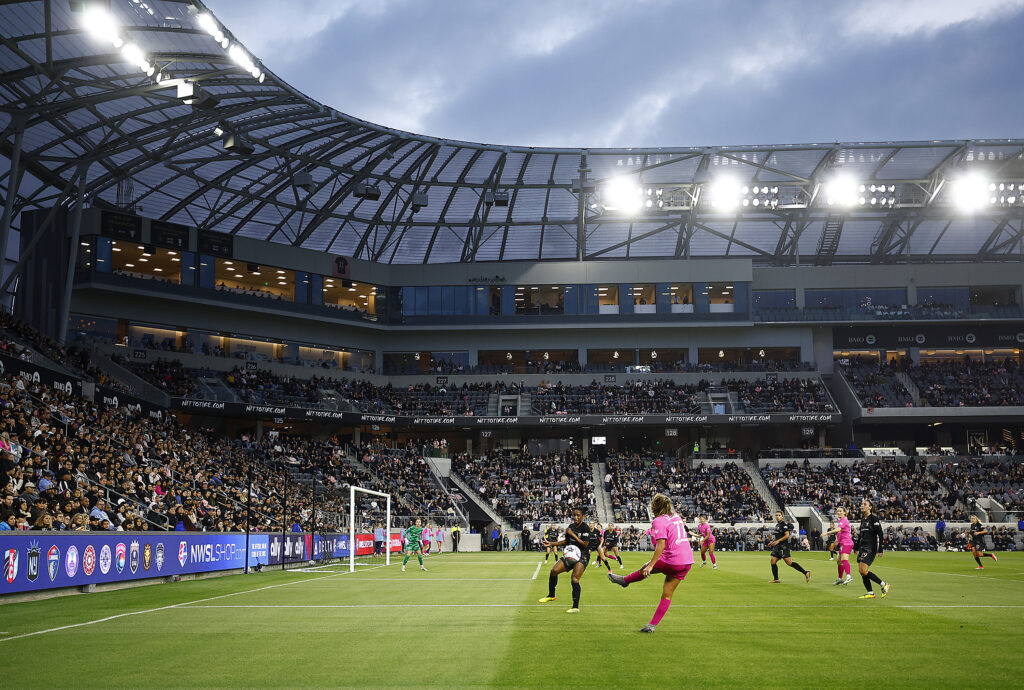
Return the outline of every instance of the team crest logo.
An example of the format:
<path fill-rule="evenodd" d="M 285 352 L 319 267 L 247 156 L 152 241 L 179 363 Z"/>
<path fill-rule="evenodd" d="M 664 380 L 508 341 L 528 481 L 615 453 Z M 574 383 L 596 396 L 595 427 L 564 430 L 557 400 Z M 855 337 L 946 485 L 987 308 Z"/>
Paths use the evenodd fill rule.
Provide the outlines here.
<path fill-rule="evenodd" d="M 69 578 L 73 578 L 77 573 L 79 565 L 79 554 L 76 546 L 72 545 L 68 549 L 65 559 L 65 572 Z"/>
<path fill-rule="evenodd" d="M 82 564 L 83 571 L 86 576 L 91 576 L 95 570 L 96 562 L 96 553 L 94 548 L 92 545 L 88 545 L 83 553 Z"/>
<path fill-rule="evenodd" d="M 126 562 L 126 545 L 123 543 L 118 543 L 115 548 L 115 565 L 116 569 L 119 574 L 123 572 Z"/>
<path fill-rule="evenodd" d="M 178 558 L 180 566 L 184 568 L 187 558 L 187 548 L 186 541 L 180 541 L 179 545 L 178 554 Z"/>
<path fill-rule="evenodd" d="M 32 541 L 27 552 L 27 557 L 26 576 L 29 581 L 33 582 L 37 579 L 39 574 L 40 550 L 38 542 Z"/>
<path fill-rule="evenodd" d="M 54 581 L 59 571 L 60 563 L 60 550 L 53 544 L 47 552 L 47 566 L 48 572 L 51 582 Z"/>
<path fill-rule="evenodd" d="M 5 551 L 4 573 L 6 581 L 10 584 L 14 582 L 18 572 L 18 553 L 17 549 L 12 548 Z"/>
<path fill-rule="evenodd" d="M 104 545 L 100 551 L 99 560 L 99 566 L 101 574 L 105 575 L 109 572 L 112 562 L 112 555 L 109 545 Z"/>
<path fill-rule="evenodd" d="M 164 558 L 165 550 L 164 545 L 161 541 L 156 547 L 156 566 L 158 571 L 162 570 L 162 567 L 164 562 Z"/>
<path fill-rule="evenodd" d="M 148 543 L 144 546 L 143 555 L 143 564 L 144 570 L 148 571 L 152 564 L 152 546 Z"/>
<path fill-rule="evenodd" d="M 130 545 L 130 555 L 129 564 L 131 572 L 134 574 L 138 571 L 140 551 L 139 550 L 139 543 L 136 541 L 132 541 Z"/>

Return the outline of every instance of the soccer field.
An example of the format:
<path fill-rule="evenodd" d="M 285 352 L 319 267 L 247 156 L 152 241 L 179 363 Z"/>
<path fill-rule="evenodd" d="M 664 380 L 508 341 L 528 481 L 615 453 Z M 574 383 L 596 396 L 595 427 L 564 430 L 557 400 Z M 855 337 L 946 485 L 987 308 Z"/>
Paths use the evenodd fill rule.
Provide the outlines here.
<path fill-rule="evenodd" d="M 604 687 L 679 686 L 809 687 L 863 685 L 867 687 L 1017 687 L 1024 667 L 1019 649 L 1024 613 L 1024 554 L 1008 554 L 979 572 L 969 555 L 958 553 L 890 553 L 876 561 L 875 571 L 893 586 L 888 598 L 863 601 L 859 576 L 847 587 L 832 587 L 837 571 L 823 554 L 798 553 L 798 561 L 814 573 L 810 585 L 793 569 L 781 567 L 782 584 L 771 585 L 767 553 L 721 553 L 718 570 L 694 569 L 676 592 L 672 608 L 653 636 L 636 632 L 649 620 L 660 595 L 660 575 L 624 590 L 606 580 L 605 571 L 590 567 L 583 579 L 582 614 L 566 615 L 571 602 L 568 575 L 560 576 L 557 602 L 538 604 L 546 593 L 548 564 L 535 553 L 441 555 L 427 560 L 428 569 L 368 566 L 351 575 L 338 569 L 233 576 L 0 606 L 0 649 L 4 687 L 557 686 L 595 683 Z M 625 554 L 626 573 L 646 561 L 644 554 Z"/>

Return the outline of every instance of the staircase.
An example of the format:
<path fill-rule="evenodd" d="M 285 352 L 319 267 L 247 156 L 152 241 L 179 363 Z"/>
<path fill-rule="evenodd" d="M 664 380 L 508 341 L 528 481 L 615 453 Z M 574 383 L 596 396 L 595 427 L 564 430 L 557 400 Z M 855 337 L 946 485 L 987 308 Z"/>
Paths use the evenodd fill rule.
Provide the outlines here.
<path fill-rule="evenodd" d="M 719 387 L 714 387 L 707 390 L 708 397 L 711 407 L 711 412 L 714 413 L 716 404 L 724 407 L 724 413 L 728 414 L 734 412 L 732 395 L 727 389 Z"/>
<path fill-rule="evenodd" d="M 742 467 L 750 477 L 752 485 L 759 493 L 767 505 L 771 514 L 782 508 L 775 499 L 774 494 L 761 475 L 755 462 L 743 462 Z"/>
<path fill-rule="evenodd" d="M 896 372 L 896 378 L 908 391 L 915 406 L 921 406 L 921 399 L 920 390 L 908 374 L 901 372 Z"/>
<path fill-rule="evenodd" d="M 596 462 L 592 464 L 592 474 L 593 478 L 595 499 L 598 521 L 602 526 L 614 521 L 614 511 L 610 495 L 604 490 L 604 477 L 607 472 L 607 467 L 606 463 Z"/>
<path fill-rule="evenodd" d="M 203 398 L 220 401 L 233 402 L 242 402 L 233 389 L 217 376 L 209 376 L 201 375 L 196 378 L 199 387 L 204 393 Z"/>
<path fill-rule="evenodd" d="M 823 232 L 820 238 L 816 254 L 819 265 L 827 265 L 831 263 L 839 245 L 844 219 L 841 214 L 830 214 L 825 222 Z"/>
<path fill-rule="evenodd" d="M 500 525 L 503 532 L 510 532 L 515 531 L 510 524 L 493 510 L 489 504 L 478 494 L 465 483 L 455 472 L 451 472 L 449 478 L 460 490 L 467 499 L 472 502 L 492 521 Z"/>
<path fill-rule="evenodd" d="M 487 412 L 487 416 L 499 416 L 499 403 L 500 395 L 497 393 L 490 393 L 488 397 Z"/>
<path fill-rule="evenodd" d="M 532 393 L 526 392 L 522 392 L 519 396 L 519 416 L 529 416 L 533 415 L 532 404 Z"/>

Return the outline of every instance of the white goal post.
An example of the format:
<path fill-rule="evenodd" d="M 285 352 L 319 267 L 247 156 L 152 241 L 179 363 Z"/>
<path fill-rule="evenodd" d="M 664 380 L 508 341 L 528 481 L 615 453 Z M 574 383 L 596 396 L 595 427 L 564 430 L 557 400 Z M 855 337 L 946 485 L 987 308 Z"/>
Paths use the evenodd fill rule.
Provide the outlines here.
<path fill-rule="evenodd" d="M 390 494 L 354 486 L 350 486 L 349 547 L 349 572 L 355 572 L 357 544 L 356 513 L 356 496 L 357 492 L 386 499 L 384 551 L 385 551 L 385 565 L 390 565 L 391 541 L 391 498 Z"/>

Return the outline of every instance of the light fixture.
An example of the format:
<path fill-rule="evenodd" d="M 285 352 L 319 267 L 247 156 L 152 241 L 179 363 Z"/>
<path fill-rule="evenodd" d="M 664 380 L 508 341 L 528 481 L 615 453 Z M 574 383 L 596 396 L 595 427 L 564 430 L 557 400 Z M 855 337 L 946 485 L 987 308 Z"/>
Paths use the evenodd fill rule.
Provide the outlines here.
<path fill-rule="evenodd" d="M 657 351 L 656 350 L 652 350 L 650 356 L 652 360 L 655 359 L 657 359 L 658 355 Z"/>
<path fill-rule="evenodd" d="M 353 190 L 353 196 L 357 198 L 373 201 L 380 200 L 381 192 L 379 187 L 369 183 L 361 182 L 356 184 Z"/>
<path fill-rule="evenodd" d="M 990 200 L 989 189 L 990 184 L 981 174 L 971 173 L 955 181 L 953 191 L 953 197 L 956 204 L 962 211 L 971 212 L 981 209 Z"/>
<path fill-rule="evenodd" d="M 735 178 L 729 177 L 720 177 L 713 181 L 709 186 L 707 190 L 708 200 L 711 206 L 717 210 L 726 211 L 734 210 L 740 205 L 742 188 Z"/>
<path fill-rule="evenodd" d="M 109 43 L 119 50 L 123 46 L 123 41 L 119 35 L 120 26 L 115 18 L 109 11 L 109 3 L 107 8 L 102 7 L 100 3 L 92 2 L 83 8 L 82 25 L 93 38 Z M 82 3 L 77 3 L 82 7 Z"/>
<path fill-rule="evenodd" d="M 724 358 L 725 355 L 724 350 L 720 350 L 718 354 L 719 358 Z"/>
<path fill-rule="evenodd" d="M 613 359 L 618 359 L 619 357 L 620 356 L 618 351 L 617 350 L 613 352 Z"/>
<path fill-rule="evenodd" d="M 825 188 L 825 195 L 826 203 L 830 206 L 836 205 L 846 207 L 852 206 L 856 204 L 858 199 L 859 185 L 853 178 L 846 175 L 838 175 L 826 183 Z"/>
<path fill-rule="evenodd" d="M 602 200 L 605 210 L 618 211 L 629 214 L 636 213 L 644 206 L 644 190 L 631 179 L 624 177 L 615 177 L 605 183 L 602 192 Z"/>

